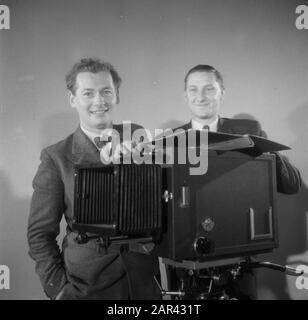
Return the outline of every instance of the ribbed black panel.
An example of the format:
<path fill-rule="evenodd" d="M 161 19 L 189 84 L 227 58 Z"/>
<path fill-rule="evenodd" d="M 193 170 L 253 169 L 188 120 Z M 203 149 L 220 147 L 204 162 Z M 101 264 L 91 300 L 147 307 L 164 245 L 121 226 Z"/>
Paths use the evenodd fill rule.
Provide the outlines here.
<path fill-rule="evenodd" d="M 76 190 L 75 195 L 76 199 L 75 216 L 76 222 L 82 224 L 111 224 L 113 221 L 113 198 L 114 184 L 113 171 L 109 170 L 104 170 L 101 168 L 83 168 L 76 171 L 78 172 L 76 177 L 77 181 L 75 185 Z"/>
<path fill-rule="evenodd" d="M 120 182 L 119 205 L 119 229 L 129 233 L 140 232 L 147 230 L 152 230 L 159 229 L 161 225 L 161 167 L 153 165 L 144 165 L 136 166 L 124 165 L 119 168 Z"/>
<path fill-rule="evenodd" d="M 118 234 L 127 234 L 149 232 L 161 229 L 161 201 L 162 189 L 161 166 L 157 165 L 147 165 L 117 165 L 105 167 L 91 166 L 93 167 L 80 167 L 76 170 L 75 185 L 75 221 L 79 224 L 115 224 Z"/>

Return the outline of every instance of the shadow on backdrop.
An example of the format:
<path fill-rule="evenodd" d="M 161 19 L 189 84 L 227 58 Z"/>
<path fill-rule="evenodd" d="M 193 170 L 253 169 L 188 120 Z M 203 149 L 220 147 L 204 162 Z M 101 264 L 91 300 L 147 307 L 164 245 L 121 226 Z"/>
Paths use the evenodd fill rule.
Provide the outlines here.
<path fill-rule="evenodd" d="M 287 278 L 288 294 L 291 299 L 304 300 L 308 300 L 308 280 L 307 276 L 308 266 L 308 239 L 307 235 L 308 229 L 308 195 L 307 180 L 305 185 L 303 184 L 301 192 L 293 200 L 294 207 L 290 208 L 295 210 L 289 212 L 294 214 L 294 219 L 287 221 L 286 219 L 286 232 L 288 232 L 289 238 L 297 238 L 298 246 L 293 245 L 288 253 L 287 262 L 290 265 L 296 267 L 299 265 L 306 265 L 305 288 L 298 289 L 295 284 L 296 279 Z M 308 102 L 301 105 L 289 116 L 289 127 L 296 137 L 291 147 L 296 151 L 300 151 L 301 157 L 300 162 L 303 176 L 307 177 L 308 173 L 307 162 L 308 164 L 307 122 L 308 122 Z M 289 204 L 285 203 L 285 207 Z"/>
<path fill-rule="evenodd" d="M 306 236 L 307 232 L 307 222 L 306 213 L 308 209 L 308 191 L 307 187 L 304 183 L 300 192 L 295 195 L 285 195 L 277 192 L 277 203 L 279 242 L 279 247 L 271 253 L 259 255 L 257 259 L 295 267 L 299 264 L 308 264 L 307 240 Z M 258 298 L 266 300 L 279 299 L 279 300 L 292 299 L 308 299 L 308 290 L 298 290 L 295 285 L 296 277 L 289 276 L 281 272 L 268 269 L 260 269 L 257 271 L 258 281 Z M 308 110 L 307 106 L 301 106 L 290 116 L 289 120 L 290 128 L 295 134 L 295 143 L 289 146 L 295 150 L 301 150 L 301 153 L 307 154 L 307 143 L 304 143 L 306 135 L 306 126 L 308 119 Z M 234 119 L 244 119 L 257 120 L 254 116 L 245 113 L 235 114 Z"/>
<path fill-rule="evenodd" d="M 25 299 L 47 299 L 40 284 L 39 278 L 35 271 L 35 266 L 34 262 L 29 256 L 28 251 L 29 251 L 26 234 L 31 198 L 32 194 L 27 198 L 21 198 L 16 196 L 8 177 L 4 170 L 0 171 L 0 194 L 1 216 L 0 249 L 0 264 L 7 265 L 10 269 L 10 290 L 0 290 L 0 300 L 8 299 L 12 300 Z M 67 112 L 59 113 L 48 117 L 43 123 L 40 134 L 39 147 L 40 150 L 49 145 L 63 139 L 77 128 L 78 122 L 74 116 L 73 111 L 68 110 Z M 62 221 L 61 226 L 61 231 L 59 236 L 60 242 L 64 232 L 64 225 Z M 33 176 L 30 180 L 22 183 L 31 185 Z M 39 159 L 39 151 L 35 158 Z M 37 168 L 33 171 L 36 172 Z"/>
<path fill-rule="evenodd" d="M 0 244 L 0 263 L 8 266 L 10 270 L 10 290 L 0 290 L 0 300 L 33 299 L 40 299 L 44 298 L 44 294 L 40 290 L 40 285 L 36 278 L 34 271 L 34 265 L 28 255 L 28 248 L 26 236 L 27 223 L 30 203 L 30 199 L 22 198 L 15 196 L 8 177 L 1 169 L 0 172 L 0 187 L 1 221 Z"/>

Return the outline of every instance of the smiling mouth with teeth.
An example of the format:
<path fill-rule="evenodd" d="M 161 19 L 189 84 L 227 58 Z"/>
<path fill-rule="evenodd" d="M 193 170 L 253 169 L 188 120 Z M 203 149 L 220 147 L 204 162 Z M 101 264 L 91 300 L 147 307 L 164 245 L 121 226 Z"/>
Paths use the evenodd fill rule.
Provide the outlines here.
<path fill-rule="evenodd" d="M 90 111 L 90 113 L 95 114 L 103 114 L 109 110 L 110 109 L 102 109 L 100 110 Z"/>

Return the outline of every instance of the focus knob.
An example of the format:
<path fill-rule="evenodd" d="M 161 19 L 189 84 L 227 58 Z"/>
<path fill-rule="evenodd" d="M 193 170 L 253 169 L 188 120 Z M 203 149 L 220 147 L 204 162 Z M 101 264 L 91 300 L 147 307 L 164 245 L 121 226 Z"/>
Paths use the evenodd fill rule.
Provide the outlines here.
<path fill-rule="evenodd" d="M 205 237 L 200 237 L 196 238 L 193 244 L 193 246 L 194 250 L 198 256 L 204 256 L 212 251 L 212 242 Z"/>

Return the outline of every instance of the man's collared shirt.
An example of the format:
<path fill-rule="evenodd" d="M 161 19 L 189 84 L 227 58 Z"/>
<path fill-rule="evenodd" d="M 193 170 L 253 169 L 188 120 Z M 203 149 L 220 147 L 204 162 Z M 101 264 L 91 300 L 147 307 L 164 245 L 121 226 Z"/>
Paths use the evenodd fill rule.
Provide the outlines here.
<path fill-rule="evenodd" d="M 192 129 L 197 130 L 202 130 L 204 126 L 205 125 L 193 119 L 191 120 L 192 128 Z M 213 121 L 213 122 L 208 125 L 209 127 L 209 131 L 216 132 L 217 132 L 219 117 L 217 117 L 217 119 Z"/>

